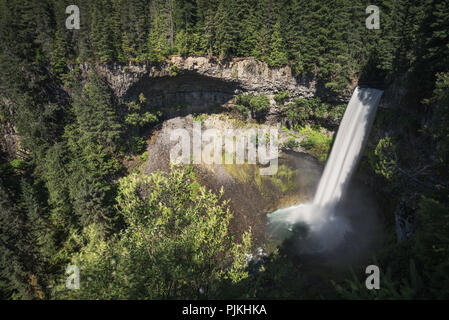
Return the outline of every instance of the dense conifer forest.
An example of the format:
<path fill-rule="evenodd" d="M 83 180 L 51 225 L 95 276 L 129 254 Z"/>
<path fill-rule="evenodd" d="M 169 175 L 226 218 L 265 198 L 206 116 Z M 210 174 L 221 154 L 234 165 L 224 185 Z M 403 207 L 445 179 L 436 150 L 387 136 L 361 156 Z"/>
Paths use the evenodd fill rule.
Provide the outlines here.
<path fill-rule="evenodd" d="M 0 119 L 3 139 L 13 128 L 18 147 L 13 154 L 3 147 L 0 154 L 0 298 L 5 299 L 67 299 L 263 298 L 449 298 L 449 0 L 388 0 L 384 1 L 340 0 L 50 0 L 0 0 Z M 157 173 L 148 177 L 127 170 L 122 160 L 131 154 L 147 159 L 141 134 L 161 120 L 161 112 L 144 110 L 145 97 L 121 107 L 100 75 L 94 72 L 81 82 L 79 65 L 84 64 L 161 64 L 172 55 L 213 57 L 222 64 L 237 57 L 253 57 L 275 69 L 290 65 L 295 77 L 316 78 L 331 96 L 349 93 L 354 83 L 373 83 L 384 88 L 400 84 L 406 93 L 399 106 L 378 116 L 375 125 L 377 132 L 383 132 L 365 152 L 360 169 L 372 178 L 385 209 L 386 222 L 391 224 L 391 241 L 374 259 L 387 267 L 382 275 L 387 283 L 385 290 L 369 291 L 365 289 L 363 274 L 353 274 L 305 294 L 292 270 L 297 270 L 280 254 L 269 258 L 263 274 L 248 273 L 244 253 L 251 250 L 251 229 L 236 238 L 228 231 L 232 215 L 224 199 L 200 184 L 192 168 L 174 168 L 169 174 Z M 406 193 L 416 208 L 416 228 L 411 239 L 398 243 L 395 238 L 393 212 Z M 83 279 L 89 279 L 81 290 L 65 290 L 65 269 L 68 264 L 83 265 Z M 380 7 L 380 30 L 366 29 L 366 8 L 370 3 Z M 80 29 L 66 29 L 66 7 L 74 3 L 80 8 Z M 301 107 L 316 111 L 318 104 L 311 99 L 290 110 L 290 121 L 301 123 Z"/>

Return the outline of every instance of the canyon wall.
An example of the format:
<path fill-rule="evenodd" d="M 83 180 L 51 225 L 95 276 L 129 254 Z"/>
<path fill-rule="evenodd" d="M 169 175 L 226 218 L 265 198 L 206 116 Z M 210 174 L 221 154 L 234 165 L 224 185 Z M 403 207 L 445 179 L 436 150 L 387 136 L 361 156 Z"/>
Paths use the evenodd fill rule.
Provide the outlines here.
<path fill-rule="evenodd" d="M 290 66 L 279 68 L 270 68 L 266 63 L 257 61 L 252 58 L 235 58 L 227 62 L 220 62 L 215 59 L 201 56 L 183 58 L 179 56 L 173 56 L 165 62 L 158 64 L 140 64 L 130 63 L 126 65 L 117 63 L 104 64 L 96 66 L 97 70 L 102 74 L 110 85 L 117 97 L 123 97 L 135 85 L 140 81 L 148 79 L 166 77 L 172 77 L 189 74 L 211 78 L 233 85 L 238 84 L 241 91 L 269 94 L 274 94 L 283 90 L 288 90 L 292 97 L 311 97 L 317 93 L 316 82 L 312 79 L 302 77 L 298 79 L 293 75 Z M 81 68 L 84 72 L 88 72 L 93 67 L 88 64 L 82 64 Z"/>
<path fill-rule="evenodd" d="M 148 106 L 164 107 L 164 114 L 178 114 L 181 108 L 183 114 L 205 112 L 210 111 L 215 107 L 225 106 L 234 102 L 234 95 L 242 93 L 267 94 L 270 99 L 270 106 L 267 118 L 269 120 L 279 115 L 281 111 L 274 100 L 274 94 L 287 90 L 290 94 L 290 101 L 296 98 L 310 98 L 316 96 L 325 96 L 325 92 L 317 83 L 315 79 L 308 77 L 295 77 L 290 66 L 278 68 L 270 68 L 266 63 L 257 61 L 253 58 L 236 58 L 225 62 L 203 56 L 189 57 L 173 56 L 166 61 L 158 64 L 142 63 L 133 63 L 123 64 L 115 63 L 91 65 L 85 64 L 80 65 L 84 79 L 93 67 L 104 77 L 116 97 L 125 101 L 136 100 L 140 93 L 145 94 Z"/>

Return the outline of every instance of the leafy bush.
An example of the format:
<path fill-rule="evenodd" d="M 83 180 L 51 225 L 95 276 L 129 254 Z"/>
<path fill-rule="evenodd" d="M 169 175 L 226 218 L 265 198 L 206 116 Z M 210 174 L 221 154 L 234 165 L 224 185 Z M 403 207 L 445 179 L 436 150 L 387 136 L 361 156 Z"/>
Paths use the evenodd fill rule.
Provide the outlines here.
<path fill-rule="evenodd" d="M 26 168 L 27 166 L 27 162 L 21 159 L 15 159 L 9 162 L 9 163 L 11 167 L 17 170 L 22 170 Z"/>
<path fill-rule="evenodd" d="M 144 114 L 134 113 L 128 114 L 125 119 L 126 124 L 138 127 L 143 127 L 148 124 L 154 123 L 158 121 L 158 115 L 148 112 L 142 113 Z"/>
<path fill-rule="evenodd" d="M 252 113 L 253 118 L 260 120 L 264 118 L 265 118 L 267 112 L 269 107 L 270 103 L 268 96 L 264 95 L 260 95 L 253 97 L 250 102 L 250 106 Z"/>
<path fill-rule="evenodd" d="M 308 99 L 296 98 L 293 103 L 288 105 L 288 109 L 286 113 L 287 118 L 291 120 L 292 122 L 296 123 L 303 124 L 305 120 L 308 120 L 312 114 L 313 107 L 317 99 L 312 99 L 306 100 Z"/>
<path fill-rule="evenodd" d="M 267 95 L 263 94 L 261 95 L 257 95 L 252 97 L 249 104 L 252 110 L 256 111 L 257 112 L 266 112 L 270 104 L 269 98 Z"/>
<path fill-rule="evenodd" d="M 338 105 L 329 109 L 329 117 L 333 120 L 339 122 L 340 122 L 344 115 L 344 113 L 346 109 L 346 105 Z"/>
<path fill-rule="evenodd" d="M 327 106 L 325 104 L 321 103 L 316 107 L 316 108 L 313 113 L 315 118 L 325 118 L 327 113 Z"/>
<path fill-rule="evenodd" d="M 290 94 L 289 91 L 285 90 L 286 91 L 282 91 L 274 95 L 274 100 L 278 103 L 282 103 L 289 98 Z"/>
<path fill-rule="evenodd" d="M 129 148 L 132 153 L 140 153 L 144 150 L 146 142 L 144 141 L 146 140 L 140 137 L 134 136 L 133 138 L 132 136 L 130 143 Z"/>
<path fill-rule="evenodd" d="M 414 242 L 414 248 L 416 251 L 418 256 L 427 258 L 425 265 L 435 267 L 442 264 L 446 264 L 448 267 L 449 259 L 449 210 L 448 206 L 434 199 L 423 197 L 418 204 L 417 216 L 418 216 L 417 230 Z"/>
<path fill-rule="evenodd" d="M 204 113 L 202 114 L 194 114 L 193 117 L 193 121 L 198 122 L 202 123 L 200 124 L 204 124 L 204 123 L 208 116 L 208 115 Z"/>
<path fill-rule="evenodd" d="M 237 101 L 237 103 L 247 107 L 249 107 L 250 103 L 250 101 L 254 96 L 254 94 L 239 94 L 241 95 L 236 95 L 235 97 Z"/>
<path fill-rule="evenodd" d="M 320 98 L 312 98 L 310 99 L 296 98 L 293 103 L 288 105 L 288 108 L 286 114 L 287 118 L 295 124 L 304 125 L 308 120 L 315 119 L 323 119 L 327 118 L 328 114 L 328 106 L 324 103 L 321 102 Z"/>
<path fill-rule="evenodd" d="M 299 145 L 299 144 L 296 140 L 295 138 L 289 138 L 283 145 L 284 148 L 289 149 L 294 149 L 298 147 Z"/>
<path fill-rule="evenodd" d="M 169 69 L 170 75 L 171 76 L 177 76 L 180 70 L 179 70 L 178 66 L 174 65 L 171 65 Z"/>
<path fill-rule="evenodd" d="M 380 139 L 374 151 L 374 154 L 369 158 L 369 162 L 375 173 L 380 175 L 384 177 L 385 179 L 390 180 L 395 176 L 397 166 L 396 168 L 398 158 L 396 150 L 396 146 L 392 138 L 387 136 L 387 137 Z"/>
<path fill-rule="evenodd" d="M 221 194 L 214 194 L 198 183 L 192 169 L 173 168 L 168 175 L 158 172 L 148 176 L 133 174 L 120 180 L 117 199 L 117 208 L 127 227 L 112 238 L 106 240 L 98 233 L 96 224 L 89 225 L 77 239 L 82 248 L 73 259 L 73 264 L 81 266 L 84 277 L 83 284 L 80 289 L 69 292 L 63 288 L 58 292 L 62 297 L 80 299 L 147 299 L 215 297 L 219 292 L 219 284 L 226 279 L 236 284 L 247 277 L 245 253 L 251 252 L 251 232 L 244 233 L 241 242 L 235 242 L 229 231 L 229 225 L 232 215 L 226 203 L 220 200 Z"/>
<path fill-rule="evenodd" d="M 321 162 L 325 162 L 332 143 L 333 139 L 327 136 L 321 132 L 320 128 L 316 129 L 309 127 L 301 128 L 300 132 L 302 135 L 306 135 L 306 138 L 301 142 L 301 146 L 308 150 Z"/>
<path fill-rule="evenodd" d="M 249 94 L 242 94 L 235 97 L 237 101 L 236 108 L 238 110 L 243 114 L 245 111 L 245 109 L 250 110 L 253 117 L 257 119 L 262 119 L 266 114 L 270 105 L 270 101 L 268 96 L 264 94 L 259 95 Z"/>
<path fill-rule="evenodd" d="M 139 156 L 139 157 L 141 161 L 145 161 L 147 160 L 149 155 L 148 152 L 149 151 L 146 151 Z"/>
<path fill-rule="evenodd" d="M 242 116 L 246 118 L 248 114 L 249 110 L 246 106 L 238 104 L 237 103 L 234 107 Z"/>

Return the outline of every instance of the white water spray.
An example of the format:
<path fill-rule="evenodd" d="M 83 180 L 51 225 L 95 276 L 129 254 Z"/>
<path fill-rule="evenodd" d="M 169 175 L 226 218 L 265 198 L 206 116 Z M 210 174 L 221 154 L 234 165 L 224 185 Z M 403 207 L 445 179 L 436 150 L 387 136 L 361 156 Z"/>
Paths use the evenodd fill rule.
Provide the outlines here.
<path fill-rule="evenodd" d="M 383 91 L 375 89 L 357 87 L 354 92 L 348 105 L 341 123 L 334 143 L 312 203 L 280 209 L 268 215 L 271 223 L 291 230 L 292 226 L 298 223 L 304 223 L 309 229 L 309 236 L 314 244 L 313 251 L 321 251 L 328 250 L 338 245 L 351 228 L 348 220 L 342 215 L 336 215 L 335 206 L 341 199 L 360 158 L 364 144 L 370 131 L 377 109 Z"/>

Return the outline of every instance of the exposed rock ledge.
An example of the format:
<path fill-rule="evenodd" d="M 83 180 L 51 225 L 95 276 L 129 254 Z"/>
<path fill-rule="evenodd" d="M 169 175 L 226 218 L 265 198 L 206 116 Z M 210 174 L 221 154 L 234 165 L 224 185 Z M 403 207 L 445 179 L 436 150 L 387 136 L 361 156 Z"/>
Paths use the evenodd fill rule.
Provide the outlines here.
<path fill-rule="evenodd" d="M 144 63 L 140 64 L 132 63 L 126 64 L 114 63 L 99 65 L 96 66 L 97 70 L 103 75 L 108 82 L 117 97 L 122 97 L 126 95 L 128 90 L 144 78 L 148 78 L 171 77 L 186 74 L 194 74 L 223 81 L 230 83 L 238 84 L 237 92 L 241 91 L 263 93 L 271 95 L 283 90 L 288 90 L 292 98 L 299 97 L 311 97 L 317 95 L 317 90 L 316 81 L 304 77 L 296 78 L 292 73 L 290 66 L 278 68 L 270 68 L 266 63 L 257 61 L 251 57 L 247 58 L 236 58 L 227 62 L 220 62 L 215 59 L 201 56 L 190 57 L 184 58 L 180 56 L 172 56 L 165 63 L 155 64 Z M 86 73 L 92 68 L 89 64 L 81 64 L 81 70 Z"/>

